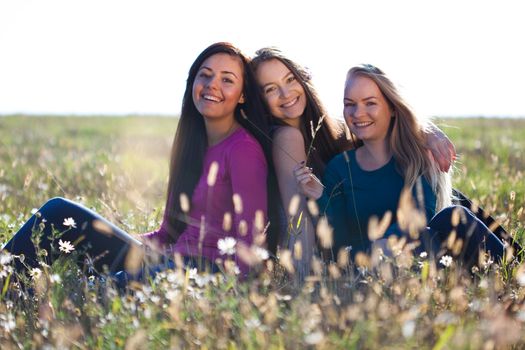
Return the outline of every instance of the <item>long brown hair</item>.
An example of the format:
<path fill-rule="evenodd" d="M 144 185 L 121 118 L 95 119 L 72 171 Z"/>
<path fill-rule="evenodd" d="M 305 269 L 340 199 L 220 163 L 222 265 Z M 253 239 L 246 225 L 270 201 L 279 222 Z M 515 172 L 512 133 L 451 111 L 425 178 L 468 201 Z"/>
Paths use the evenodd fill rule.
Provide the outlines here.
<path fill-rule="evenodd" d="M 437 197 L 436 210 L 440 209 L 451 204 L 451 193 L 450 174 L 440 172 L 436 162 L 429 157 L 426 147 L 424 127 L 410 107 L 399 93 L 397 88 L 381 69 L 369 64 L 365 64 L 351 68 L 348 72 L 346 82 L 357 76 L 369 78 L 376 84 L 392 110 L 393 116 L 389 132 L 389 147 L 395 160 L 398 172 L 403 175 L 406 187 L 412 188 L 422 174 L 430 184 Z"/>
<path fill-rule="evenodd" d="M 268 180 L 267 184 L 268 200 L 268 215 L 272 224 L 267 235 L 267 242 L 269 249 L 274 251 L 278 240 L 278 213 L 274 209 L 276 200 L 279 200 L 279 193 L 275 191 L 277 184 L 271 154 L 271 145 L 266 136 L 269 131 L 269 121 L 265 113 L 263 102 L 247 57 L 237 48 L 230 43 L 220 42 L 211 45 L 201 52 L 190 68 L 187 79 L 180 117 L 172 146 L 165 215 L 168 225 L 167 229 L 171 240 L 175 242 L 186 227 L 186 218 L 181 207 L 180 198 L 181 194 L 186 194 L 190 199 L 203 172 L 204 157 L 208 146 L 204 121 L 203 117 L 196 108 L 192 96 L 193 84 L 199 69 L 205 60 L 216 54 L 223 53 L 239 58 L 243 67 L 243 93 L 246 102 L 237 105 L 234 114 L 236 121 L 253 135 L 263 148 L 268 166 Z M 243 119 L 241 108 L 250 120 Z"/>
<path fill-rule="evenodd" d="M 305 151 L 307 155 L 310 154 L 310 159 L 307 159 L 307 164 L 312 167 L 315 174 L 320 176 L 324 173 L 324 169 L 329 160 L 342 151 L 347 149 L 351 146 L 346 138 L 343 124 L 329 117 L 311 81 L 311 76 L 307 69 L 285 56 L 280 50 L 274 47 L 267 47 L 256 50 L 256 56 L 252 58 L 251 62 L 254 72 L 258 69 L 261 63 L 275 59 L 278 60 L 287 67 L 304 89 L 306 98 L 306 106 L 301 119 L 302 121 L 300 130 L 305 142 Z M 311 127 L 316 128 L 323 115 L 322 126 L 313 138 Z M 287 125 L 285 122 L 272 116 L 273 123 L 277 125 Z M 312 145 L 312 150 L 307 149 Z"/>

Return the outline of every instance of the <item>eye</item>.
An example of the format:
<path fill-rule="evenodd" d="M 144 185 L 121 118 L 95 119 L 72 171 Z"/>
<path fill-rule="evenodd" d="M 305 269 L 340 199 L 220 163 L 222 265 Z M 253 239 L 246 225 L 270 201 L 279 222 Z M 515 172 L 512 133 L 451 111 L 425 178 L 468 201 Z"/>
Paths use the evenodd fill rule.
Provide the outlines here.
<path fill-rule="evenodd" d="M 376 104 L 376 102 L 374 101 L 367 101 L 366 106 L 375 106 Z"/>
<path fill-rule="evenodd" d="M 203 78 L 209 78 L 210 76 L 210 74 L 206 72 L 202 71 L 198 74 L 198 77 Z"/>
<path fill-rule="evenodd" d="M 286 80 L 286 83 L 290 83 L 296 81 L 296 77 L 294 75 L 290 75 Z"/>
<path fill-rule="evenodd" d="M 344 103 L 344 107 L 351 107 L 355 106 L 355 103 L 353 102 L 345 101 Z"/>
<path fill-rule="evenodd" d="M 235 82 L 230 78 L 224 77 L 226 78 L 221 79 L 223 80 L 223 82 L 231 84 Z"/>
<path fill-rule="evenodd" d="M 269 94 L 274 92 L 276 91 L 276 87 L 274 86 L 270 86 L 266 88 L 265 87 L 264 92 L 265 94 Z"/>

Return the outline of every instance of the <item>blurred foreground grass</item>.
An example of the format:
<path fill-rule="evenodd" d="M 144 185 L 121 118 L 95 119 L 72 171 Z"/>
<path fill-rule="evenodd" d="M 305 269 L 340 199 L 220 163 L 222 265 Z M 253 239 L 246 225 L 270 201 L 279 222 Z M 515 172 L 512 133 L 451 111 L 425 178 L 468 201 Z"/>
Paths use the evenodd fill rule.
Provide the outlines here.
<path fill-rule="evenodd" d="M 266 274 L 249 283 L 238 283 L 233 276 L 211 276 L 176 270 L 160 274 L 148 284 L 132 286 L 129 293 L 119 294 L 111 283 L 78 275 L 66 258 L 53 266 L 42 266 L 41 276 L 33 276 L 34 291 L 13 293 L 6 266 L 0 266 L 0 348 L 40 348 L 48 346 L 59 348 L 197 348 L 254 349 L 315 348 L 468 349 L 521 348 L 525 345 L 525 268 L 517 262 L 499 265 L 489 261 L 474 275 L 464 274 L 453 267 L 435 270 L 425 257 L 414 257 L 409 262 L 401 257 L 383 258 L 366 268 L 341 276 L 344 269 L 336 265 L 323 268 L 299 289 L 291 276 L 285 283 L 277 283 L 274 275 Z M 53 196 L 62 196 L 79 201 L 101 213 L 129 232 L 140 233 L 156 228 L 162 216 L 167 178 L 170 146 L 176 127 L 176 118 L 130 117 L 75 117 L 0 117 L 0 241 L 5 242 L 30 215 L 31 211 Z M 453 140 L 459 154 L 454 181 L 454 185 L 498 217 L 511 234 L 523 242 L 525 195 L 525 120 L 489 119 L 443 119 L 436 122 Z"/>

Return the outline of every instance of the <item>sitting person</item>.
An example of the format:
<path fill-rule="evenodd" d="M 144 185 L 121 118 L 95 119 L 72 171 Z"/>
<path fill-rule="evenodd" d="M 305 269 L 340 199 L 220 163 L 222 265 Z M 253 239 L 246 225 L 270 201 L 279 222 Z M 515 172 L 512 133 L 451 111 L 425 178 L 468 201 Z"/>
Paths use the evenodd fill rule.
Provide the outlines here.
<path fill-rule="evenodd" d="M 347 75 L 344 94 L 344 117 L 347 125 L 355 138 L 356 149 L 341 153 L 328 163 L 323 179 L 324 189 L 314 178 L 310 168 L 300 167 L 294 172 L 302 191 L 310 197 L 317 199 L 321 209 L 334 229 L 332 249 L 334 259 L 340 249 L 347 249 L 353 257 L 359 252 L 369 253 L 376 237 L 369 238 L 368 226 L 370 218 L 375 217 L 380 219 L 391 214 L 393 221 L 383 239 L 390 235 L 407 236 L 418 220 L 417 211 L 407 211 L 399 204 L 413 202 L 423 216 L 422 224 L 417 228 L 423 249 L 434 255 L 444 254 L 442 248 L 451 233 L 455 232 L 456 240 L 462 242 L 462 249 L 458 253 L 467 265 L 478 263 L 478 251 L 488 251 L 495 260 L 502 258 L 505 250 L 504 243 L 465 207 L 451 205 L 450 173 L 440 172 L 436 163 L 425 148 L 425 138 L 421 131 L 420 122 L 404 101 L 391 81 L 379 68 L 369 65 L 351 68 Z M 403 195 L 404 189 L 408 189 L 412 202 Z"/>

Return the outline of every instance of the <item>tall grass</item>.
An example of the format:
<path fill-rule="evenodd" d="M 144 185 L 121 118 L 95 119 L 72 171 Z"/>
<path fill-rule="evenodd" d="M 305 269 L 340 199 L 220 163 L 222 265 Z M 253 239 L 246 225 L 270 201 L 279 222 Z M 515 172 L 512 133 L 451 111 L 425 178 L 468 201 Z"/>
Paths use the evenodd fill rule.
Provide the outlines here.
<path fill-rule="evenodd" d="M 127 291 L 121 291 L 108 279 L 90 277 L 81 273 L 68 255 L 64 254 L 50 266 L 44 264 L 27 279 L 24 289 L 15 283 L 8 257 L 0 256 L 0 344 L 2 348 L 113 348 L 287 349 L 306 348 L 473 349 L 522 348 L 525 344 L 525 266 L 515 260 L 500 263 L 484 260 L 474 273 L 457 269 L 456 260 L 448 266 L 434 266 L 426 256 L 414 256 L 403 242 L 390 242 L 397 245 L 398 254 L 393 257 L 377 254 L 359 259 L 349 268 L 344 256 L 339 257 L 338 263 L 326 266 L 317 260 L 313 263 L 314 274 L 300 285 L 287 270 L 292 268 L 290 253 L 281 252 L 281 265 L 268 264 L 257 278 L 240 283 L 233 273 L 211 275 L 179 268 L 160 273 L 143 284 L 131 284 Z M 165 196 L 169 151 L 177 120 L 169 118 L 42 118 L 17 116 L 0 118 L 0 241 L 5 242 L 30 215 L 31 211 L 51 197 L 62 196 L 79 201 L 101 213 L 130 233 L 141 233 L 155 228 L 160 224 Z M 446 119 L 437 122 L 455 143 L 460 156 L 454 178 L 456 186 L 500 219 L 511 234 L 523 243 L 525 195 L 524 170 L 525 120 L 464 119 Z"/>

